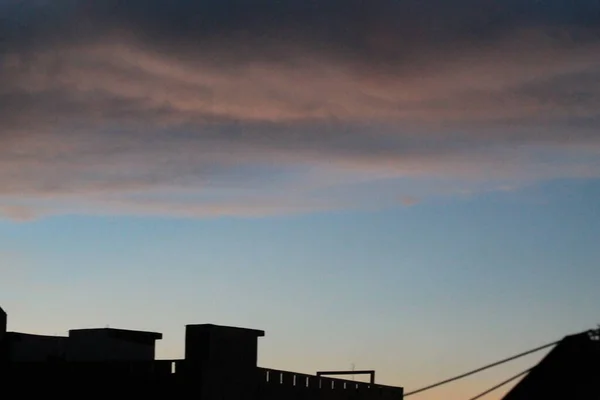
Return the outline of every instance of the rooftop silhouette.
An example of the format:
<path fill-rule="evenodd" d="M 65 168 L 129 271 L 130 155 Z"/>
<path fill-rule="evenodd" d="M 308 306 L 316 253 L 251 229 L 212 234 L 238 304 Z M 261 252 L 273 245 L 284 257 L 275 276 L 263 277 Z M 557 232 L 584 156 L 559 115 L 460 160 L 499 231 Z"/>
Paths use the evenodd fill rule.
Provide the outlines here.
<path fill-rule="evenodd" d="M 0 338 L 3 374 L 8 385 L 22 386 L 16 382 L 37 381 L 53 382 L 54 389 L 47 389 L 46 394 L 55 391 L 57 395 L 69 397 L 82 394 L 71 383 L 76 382 L 109 393 L 115 390 L 128 391 L 137 395 L 152 394 L 158 390 L 167 390 L 171 393 L 188 393 L 191 389 L 202 400 L 231 400 L 246 399 L 250 400 L 301 399 L 349 399 L 362 400 L 379 399 L 402 400 L 403 388 L 375 384 L 373 370 L 371 384 L 327 377 L 322 373 L 311 375 L 257 367 L 258 338 L 266 336 L 263 330 L 205 324 L 186 325 L 185 358 L 181 360 L 155 360 L 155 342 L 163 338 L 161 333 L 109 328 L 70 330 L 68 336 L 48 336 L 6 331 L 6 313 L 2 312 Z"/>
<path fill-rule="evenodd" d="M 566 337 L 535 366 L 530 371 L 509 393 L 504 396 L 503 400 L 521 400 L 558 398 L 575 400 L 584 399 L 600 398 L 600 340 L 589 333 L 585 332 Z"/>

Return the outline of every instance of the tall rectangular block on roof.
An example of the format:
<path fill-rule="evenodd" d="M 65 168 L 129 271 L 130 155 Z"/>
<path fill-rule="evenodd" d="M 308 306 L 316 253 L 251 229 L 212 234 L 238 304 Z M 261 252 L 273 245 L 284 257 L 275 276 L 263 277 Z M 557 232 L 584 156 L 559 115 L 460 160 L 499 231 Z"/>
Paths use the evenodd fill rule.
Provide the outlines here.
<path fill-rule="evenodd" d="M 264 336 L 264 331 L 207 324 L 186 326 L 185 353 L 186 363 L 197 366 L 200 372 L 201 392 L 201 398 L 212 399 L 232 399 L 239 400 L 252 399 L 258 385 L 257 352 L 258 338 Z"/>
<path fill-rule="evenodd" d="M 258 338 L 265 335 L 264 331 L 243 328 L 223 326 L 208 324 L 186 325 L 185 353 L 185 357 L 188 361 L 208 363 L 213 366 L 221 366 L 235 369 L 239 368 L 256 367 L 257 357 Z"/>

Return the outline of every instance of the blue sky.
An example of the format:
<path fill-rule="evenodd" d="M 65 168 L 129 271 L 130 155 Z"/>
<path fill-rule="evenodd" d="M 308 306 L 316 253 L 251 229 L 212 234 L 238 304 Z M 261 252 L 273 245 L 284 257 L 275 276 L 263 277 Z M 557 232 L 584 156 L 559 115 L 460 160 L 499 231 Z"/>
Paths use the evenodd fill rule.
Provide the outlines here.
<path fill-rule="evenodd" d="M 597 324 L 600 173 L 600 3 L 591 1 L 467 0 L 334 0 L 320 1 L 172 0 L 0 1 L 0 79 L 0 302 L 10 313 L 10 329 L 46 333 L 64 333 L 68 328 L 105 325 L 164 332 L 159 357 L 181 357 L 184 324 L 208 322 L 265 329 L 260 361 L 263 365 L 308 372 L 323 368 L 376 368 L 382 382 L 413 388 Z M 467 398 L 536 360 L 530 360 L 421 397 Z"/>
<path fill-rule="evenodd" d="M 4 275 L 12 278 L 0 283 L 11 329 L 56 334 L 77 327 L 109 326 L 164 332 L 158 351 L 160 358 L 182 357 L 184 324 L 190 323 L 219 323 L 267 330 L 267 336 L 261 340 L 260 364 L 284 369 L 311 372 L 325 368 L 349 368 L 352 363 L 364 368 L 377 368 L 381 381 L 413 388 L 579 331 L 594 327 L 598 320 L 599 250 L 594 240 L 600 235 L 597 200 L 600 193 L 600 181 L 573 182 L 557 181 L 516 191 L 434 200 L 411 206 L 373 212 L 343 212 L 253 219 L 223 218 L 198 220 L 163 218 L 62 216 L 28 223 L 3 222 L 0 226 Z M 475 392 L 538 360 L 530 357 L 526 361 L 430 394 L 454 396 Z"/>

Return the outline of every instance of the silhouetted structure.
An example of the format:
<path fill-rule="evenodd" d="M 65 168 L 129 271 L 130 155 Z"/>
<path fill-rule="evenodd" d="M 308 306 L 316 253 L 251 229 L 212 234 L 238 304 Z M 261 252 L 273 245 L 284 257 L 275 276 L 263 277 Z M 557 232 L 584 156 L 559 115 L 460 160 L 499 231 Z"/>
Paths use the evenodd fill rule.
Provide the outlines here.
<path fill-rule="evenodd" d="M 34 363 L 57 361 L 82 362 L 115 361 L 152 361 L 155 357 L 155 341 L 163 337 L 158 333 L 134 331 L 104 328 L 106 329 L 91 329 L 71 330 L 68 336 L 48 336 L 14 332 L 5 332 L 4 339 L 7 360 L 11 362 L 36 362 Z"/>
<path fill-rule="evenodd" d="M 555 399 L 583 400 L 600 398 L 600 340 L 587 333 L 582 333 L 566 337 L 550 352 L 505 396 L 502 400 L 520 400 Z"/>
<path fill-rule="evenodd" d="M 37 363 L 64 360 L 66 355 L 67 341 L 68 337 L 38 335 L 15 332 L 7 332 L 4 338 L 8 361 L 13 362 L 22 362 Z"/>
<path fill-rule="evenodd" d="M 7 315 L 5 311 L 0 306 L 0 341 L 3 339 L 5 334 L 7 330 Z"/>
<path fill-rule="evenodd" d="M 7 315 L 5 311 L 0 306 L 0 362 L 4 362 L 7 358 L 7 354 L 6 343 L 5 338 L 7 330 Z"/>
<path fill-rule="evenodd" d="M 202 400 L 369 400 L 400 400 L 404 397 L 402 388 L 309 375 L 257 367 L 257 339 L 264 336 L 264 331 L 206 324 L 204 325 L 186 325 L 185 360 L 154 360 L 155 341 L 162 338 L 161 333 L 132 331 L 116 329 L 93 329 L 71 330 L 68 337 L 44 336 L 10 332 L 3 336 L 1 343 L 7 351 L 3 353 L 2 390 L 18 390 L 20 395 L 37 393 L 40 388 L 36 384 L 43 384 L 44 395 L 72 398 L 89 395 L 90 391 L 95 395 L 116 396 L 133 395 L 137 396 L 156 395 L 162 391 L 169 396 L 193 396 Z M 23 382 L 37 383 L 30 386 Z"/>
<path fill-rule="evenodd" d="M 88 329 L 70 330 L 68 340 L 66 357 L 69 362 L 78 362 L 115 361 L 151 361 L 155 359 L 155 341 L 162 339 L 162 334 L 158 333 L 107 328 L 101 329 Z"/>

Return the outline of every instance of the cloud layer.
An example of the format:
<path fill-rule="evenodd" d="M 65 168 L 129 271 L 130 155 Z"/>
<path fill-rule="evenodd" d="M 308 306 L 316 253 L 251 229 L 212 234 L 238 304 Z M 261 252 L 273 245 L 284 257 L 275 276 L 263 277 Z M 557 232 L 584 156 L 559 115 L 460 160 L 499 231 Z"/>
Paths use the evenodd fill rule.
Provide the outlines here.
<path fill-rule="evenodd" d="M 433 194 L 558 178 L 597 178 L 600 172 L 600 2 L 503 0 L 415 1 L 372 0 L 288 1 L 135 1 L 24 1 L 0 0 L 0 214 L 23 220 L 49 213 L 153 213 L 190 216 L 253 215 L 415 203 L 416 199 Z"/>

